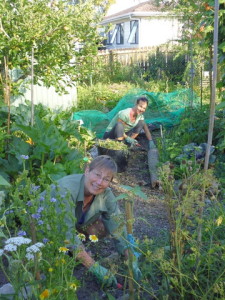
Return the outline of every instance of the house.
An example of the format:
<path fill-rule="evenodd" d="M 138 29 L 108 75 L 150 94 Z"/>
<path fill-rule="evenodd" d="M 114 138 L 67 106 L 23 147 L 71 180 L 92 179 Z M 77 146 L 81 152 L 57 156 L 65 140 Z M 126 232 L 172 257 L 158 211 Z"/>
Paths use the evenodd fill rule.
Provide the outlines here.
<path fill-rule="evenodd" d="M 105 28 L 109 27 L 110 29 L 107 34 L 106 40 L 104 42 L 106 49 L 137 48 L 158 46 L 170 42 L 175 42 L 182 37 L 182 23 L 180 18 L 161 6 L 157 6 L 150 1 L 146 1 L 116 13 L 106 16 L 101 23 Z"/>

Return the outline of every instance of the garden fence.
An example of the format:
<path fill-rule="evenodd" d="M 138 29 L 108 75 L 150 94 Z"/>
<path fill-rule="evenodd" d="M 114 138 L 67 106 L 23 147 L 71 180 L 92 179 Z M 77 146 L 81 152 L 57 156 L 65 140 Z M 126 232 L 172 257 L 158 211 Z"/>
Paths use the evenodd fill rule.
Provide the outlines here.
<path fill-rule="evenodd" d="M 190 87 L 193 83 L 199 87 L 207 87 L 209 84 L 209 78 L 208 74 L 204 69 L 197 65 L 193 66 L 192 59 L 188 52 L 185 54 L 179 54 L 178 50 L 174 47 L 167 45 L 163 45 L 159 47 L 149 47 L 130 49 L 121 49 L 99 50 L 98 53 L 98 58 L 104 65 L 109 65 L 111 70 L 113 70 L 114 66 L 118 63 L 124 66 L 131 66 L 139 68 L 140 72 L 145 80 L 154 79 L 161 79 L 165 78 L 172 80 L 176 82 L 180 82 L 185 81 Z"/>

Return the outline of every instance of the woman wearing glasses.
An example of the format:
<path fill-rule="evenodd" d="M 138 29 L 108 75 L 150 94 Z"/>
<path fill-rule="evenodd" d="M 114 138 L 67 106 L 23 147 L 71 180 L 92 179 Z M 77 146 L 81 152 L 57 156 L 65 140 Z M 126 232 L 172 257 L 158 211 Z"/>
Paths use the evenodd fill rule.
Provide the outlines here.
<path fill-rule="evenodd" d="M 90 272 L 96 276 L 100 283 L 106 286 L 117 286 L 117 282 L 115 276 L 108 270 L 93 260 L 91 256 L 87 252 L 83 244 L 79 239 L 79 233 L 83 234 L 83 236 L 101 238 L 110 235 L 113 237 L 118 252 L 127 256 L 127 243 L 125 239 L 125 230 L 119 229 L 124 221 L 124 219 L 121 215 L 117 202 L 109 186 L 113 178 L 117 171 L 117 166 L 113 159 L 106 155 L 100 155 L 93 160 L 86 169 L 84 174 L 74 174 L 64 177 L 58 181 L 58 189 L 61 195 L 67 193 L 74 204 L 75 204 L 73 213 L 75 218 L 69 216 L 71 213 L 71 208 L 65 221 L 70 229 L 66 238 L 75 241 L 71 244 L 74 249 L 79 249 L 76 258 L 80 260 L 82 264 L 88 268 Z M 138 268 L 133 272 L 140 275 L 140 270 Z M 76 227 L 77 234 L 73 237 L 74 227 Z"/>

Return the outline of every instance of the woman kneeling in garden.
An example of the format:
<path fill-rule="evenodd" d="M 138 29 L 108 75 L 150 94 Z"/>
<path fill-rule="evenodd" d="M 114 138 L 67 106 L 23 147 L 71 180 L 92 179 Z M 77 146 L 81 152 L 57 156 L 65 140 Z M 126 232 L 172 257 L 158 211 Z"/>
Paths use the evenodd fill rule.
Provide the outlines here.
<path fill-rule="evenodd" d="M 66 176 L 59 180 L 57 189 L 60 195 L 64 197 L 66 193 L 75 205 L 74 211 L 67 207 L 68 214 L 66 216 L 65 221 L 69 229 L 66 237 L 71 243 L 69 248 L 78 250 L 76 257 L 104 286 L 117 286 L 117 281 L 114 275 L 108 270 L 97 262 L 95 262 L 85 249 L 85 248 L 74 229 L 75 226 L 77 231 L 88 236 L 92 235 L 101 238 L 107 235 L 111 235 L 114 239 L 117 250 L 120 254 L 124 254 L 127 258 L 127 250 L 128 244 L 126 241 L 126 234 L 124 229 L 122 233 L 118 231 L 122 221 L 121 214 L 117 202 L 109 186 L 113 178 L 117 171 L 117 166 L 113 159 L 106 155 L 101 155 L 93 160 L 86 169 L 84 174 L 74 174 Z M 133 267 L 134 278 L 138 279 L 141 273 L 136 263 Z"/>

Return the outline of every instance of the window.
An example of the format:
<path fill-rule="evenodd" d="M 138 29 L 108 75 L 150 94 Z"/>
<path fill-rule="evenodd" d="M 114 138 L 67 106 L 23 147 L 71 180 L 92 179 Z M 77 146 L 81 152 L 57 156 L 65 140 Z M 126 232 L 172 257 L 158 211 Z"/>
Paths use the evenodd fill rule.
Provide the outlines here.
<path fill-rule="evenodd" d="M 124 44 L 124 33 L 123 24 L 118 24 L 118 29 L 116 37 L 116 43 L 119 44 Z"/>
<path fill-rule="evenodd" d="M 131 21 L 130 22 L 130 34 L 128 39 L 128 43 L 133 44 L 138 44 L 139 40 L 139 36 L 138 31 L 139 31 L 139 27 L 138 24 L 139 26 L 138 20 L 133 20 Z"/>
<path fill-rule="evenodd" d="M 111 31 L 108 33 L 107 44 L 113 44 L 115 41 L 117 45 L 118 44 L 124 44 L 124 33 L 123 24 L 116 24 L 116 25 L 113 31 Z"/>
<path fill-rule="evenodd" d="M 112 31 L 109 31 L 107 37 L 106 45 L 107 43 L 108 45 L 112 43 L 110 43 L 112 36 Z"/>

